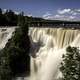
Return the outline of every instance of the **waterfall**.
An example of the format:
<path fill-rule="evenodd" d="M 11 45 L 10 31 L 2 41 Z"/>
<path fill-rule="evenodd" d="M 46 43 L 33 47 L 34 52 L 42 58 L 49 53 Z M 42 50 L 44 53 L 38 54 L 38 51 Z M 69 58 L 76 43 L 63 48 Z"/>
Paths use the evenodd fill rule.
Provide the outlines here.
<path fill-rule="evenodd" d="M 59 69 L 61 61 L 62 61 L 62 55 L 66 53 L 66 47 L 70 45 L 76 47 L 80 47 L 80 30 L 65 29 L 59 28 L 34 28 L 30 27 L 29 30 L 29 35 L 31 43 L 31 51 L 30 49 L 31 57 L 31 73 L 30 77 L 25 77 L 24 80 L 56 80 L 60 78 L 61 76 L 62 78 L 62 74 Z M 10 27 L 12 28 L 0 28 L 0 49 L 4 48 L 6 43 L 7 43 L 8 39 L 10 39 L 15 29 L 15 27 Z M 15 80 L 23 80 L 23 77 L 18 77 L 20 78 L 16 78 Z"/>
<path fill-rule="evenodd" d="M 59 28 L 30 28 L 29 30 L 29 34 L 31 42 L 31 47 L 32 45 L 31 50 L 31 75 L 30 80 L 56 80 L 61 77 L 62 77 L 62 73 L 59 70 L 60 64 L 62 60 L 62 55 L 66 53 L 66 50 L 65 50 L 67 46 L 72 45 L 70 46 L 80 47 L 80 30 L 65 29 Z"/>
<path fill-rule="evenodd" d="M 0 28 L 0 49 L 4 48 L 6 44 L 8 42 L 8 38 L 9 40 L 12 36 L 12 34 L 15 30 L 15 27 L 7 27 L 9 28 L 3 27 L 5 28 Z"/>

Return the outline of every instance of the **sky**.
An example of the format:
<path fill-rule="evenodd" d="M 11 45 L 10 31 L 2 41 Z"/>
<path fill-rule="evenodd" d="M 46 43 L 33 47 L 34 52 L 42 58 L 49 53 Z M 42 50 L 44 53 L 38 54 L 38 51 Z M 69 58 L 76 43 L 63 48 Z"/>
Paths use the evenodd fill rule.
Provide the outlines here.
<path fill-rule="evenodd" d="M 66 20 L 64 19 L 69 20 L 80 20 L 80 0 L 0 0 L 0 8 L 4 9 L 3 10 L 7 9 L 11 9 L 15 11 L 15 13 L 17 13 L 21 11 L 24 11 L 25 15 L 31 16 L 40 17 L 47 19 L 55 19 Z"/>

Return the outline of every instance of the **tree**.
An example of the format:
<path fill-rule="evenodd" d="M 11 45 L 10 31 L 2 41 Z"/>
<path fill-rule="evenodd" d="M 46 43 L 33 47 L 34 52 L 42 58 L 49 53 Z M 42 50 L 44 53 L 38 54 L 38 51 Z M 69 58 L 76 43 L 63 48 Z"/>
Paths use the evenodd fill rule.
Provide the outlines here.
<path fill-rule="evenodd" d="M 5 46 L 0 52 L 0 80 L 11 80 L 12 77 L 18 75 L 20 75 L 26 72 L 26 75 L 29 75 L 30 71 L 30 59 L 29 52 L 30 46 L 30 42 L 28 34 L 28 24 L 24 22 L 24 24 L 21 24 L 21 26 L 17 28 L 16 29 L 14 33 L 13 34 L 12 38 L 10 39 L 9 40 L 7 44 Z"/>
<path fill-rule="evenodd" d="M 0 53 L 0 80 L 11 80 L 12 76 L 12 74 L 9 64 L 9 58 L 8 60 L 9 55 L 7 54 L 5 49 L 3 50 L 1 50 Z"/>
<path fill-rule="evenodd" d="M 27 75 L 28 74 L 30 69 L 29 70 L 30 66 L 30 60 L 29 53 L 30 45 L 30 41 L 28 35 L 28 26 L 25 22 L 22 27 L 21 25 L 19 29 L 16 29 L 16 30 L 12 39 L 12 43 L 13 47 L 10 47 L 13 49 L 10 49 L 10 52 L 13 54 L 9 57 L 12 58 L 9 60 L 13 60 L 9 63 L 12 65 L 10 65 L 15 75 L 17 73 L 22 73 L 27 71 Z M 14 72 L 15 71 L 17 72 Z"/>
<path fill-rule="evenodd" d="M 30 41 L 28 35 L 28 24 L 24 22 L 24 24 L 20 24 L 22 25 L 18 28 L 17 27 L 12 37 L 8 42 L 8 44 L 7 42 L 5 49 L 6 47 L 6 52 L 9 56 L 9 63 L 11 70 L 13 73 L 13 75 L 17 75 L 17 74 L 26 72 L 26 74 L 29 74 L 30 70 L 30 60 L 29 53 L 30 45 Z"/>
<path fill-rule="evenodd" d="M 62 61 L 60 69 L 63 75 L 63 76 L 62 80 L 80 80 L 80 53 L 79 49 L 75 47 L 69 47 L 71 46 L 67 47 L 66 51 L 68 52 L 64 55 L 63 56 L 63 63 Z"/>
<path fill-rule="evenodd" d="M 16 24 L 16 17 L 15 19 L 16 16 L 12 10 L 6 10 L 5 14 L 4 15 L 6 20 L 6 24 L 12 26 Z"/>
<path fill-rule="evenodd" d="M 0 15 L 2 15 L 2 9 L 0 7 Z"/>
<path fill-rule="evenodd" d="M 21 12 L 18 16 L 18 21 L 17 25 L 20 26 L 25 23 L 24 12 Z"/>
<path fill-rule="evenodd" d="M 2 13 L 2 9 L 0 7 L 0 25 L 2 25 L 3 14 Z"/>

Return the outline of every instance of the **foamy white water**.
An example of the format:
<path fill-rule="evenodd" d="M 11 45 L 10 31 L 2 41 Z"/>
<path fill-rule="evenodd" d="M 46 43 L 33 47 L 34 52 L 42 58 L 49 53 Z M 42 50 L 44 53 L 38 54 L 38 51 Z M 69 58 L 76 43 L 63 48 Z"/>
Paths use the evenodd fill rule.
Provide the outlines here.
<path fill-rule="evenodd" d="M 72 45 L 70 46 L 80 47 L 80 30 L 63 29 L 59 28 L 57 29 L 55 28 L 30 28 L 29 33 L 29 34 L 31 41 L 32 46 L 31 51 L 31 75 L 30 80 L 55 80 L 61 77 L 62 77 L 62 75 L 60 71 L 59 70 L 60 64 L 62 60 L 62 55 L 66 53 L 66 50 L 65 50 L 67 46 Z M 38 45 L 39 44 L 41 45 Z"/>
<path fill-rule="evenodd" d="M 12 36 L 12 34 L 15 30 L 15 27 L 7 27 L 9 28 L 3 27 L 5 28 L 0 28 L 0 49 L 4 48 L 6 43 L 8 42 L 8 38 L 9 40 Z"/>

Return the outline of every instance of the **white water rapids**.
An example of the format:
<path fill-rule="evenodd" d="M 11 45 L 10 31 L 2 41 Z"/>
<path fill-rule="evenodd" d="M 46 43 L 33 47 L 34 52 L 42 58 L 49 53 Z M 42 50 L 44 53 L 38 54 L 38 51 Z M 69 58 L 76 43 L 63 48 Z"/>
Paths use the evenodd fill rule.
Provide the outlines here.
<path fill-rule="evenodd" d="M 72 45 L 70 46 L 80 47 L 80 30 L 63 29 L 61 29 L 63 28 L 29 28 L 29 34 L 31 42 L 31 53 L 30 51 L 31 55 L 31 74 L 29 78 L 30 79 L 24 78 L 16 78 L 16 80 L 57 80 L 57 79 L 59 80 L 60 77 L 62 77 L 62 75 L 60 71 L 59 70 L 60 64 L 62 60 L 62 55 L 66 53 L 66 50 L 65 50 L 67 46 Z M 7 43 L 8 39 L 10 39 L 12 35 L 12 32 L 14 32 L 15 28 L 0 28 L 0 49 L 4 48 L 6 43 Z"/>
<path fill-rule="evenodd" d="M 5 45 L 12 36 L 12 33 L 15 31 L 15 27 L 4 27 L 0 28 L 0 49 L 4 48 L 5 46 Z"/>
<path fill-rule="evenodd" d="M 62 75 L 60 71 L 59 70 L 60 64 L 62 60 L 62 55 L 66 53 L 66 47 L 70 45 L 72 46 L 79 47 L 80 47 L 80 30 L 63 29 L 61 28 L 30 28 L 29 33 L 29 34 L 31 41 L 32 46 L 31 51 L 31 75 L 30 80 L 59 80 L 60 77 L 62 77 Z"/>

